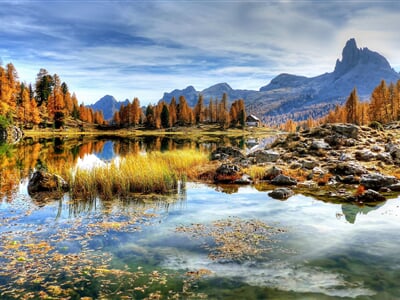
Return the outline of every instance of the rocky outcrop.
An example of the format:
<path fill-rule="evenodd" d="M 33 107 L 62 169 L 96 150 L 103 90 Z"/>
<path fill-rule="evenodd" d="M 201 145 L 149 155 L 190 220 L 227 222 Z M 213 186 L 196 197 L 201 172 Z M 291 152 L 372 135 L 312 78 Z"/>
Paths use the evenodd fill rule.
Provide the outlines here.
<path fill-rule="evenodd" d="M 28 186 L 28 191 L 31 196 L 37 193 L 48 192 L 65 192 L 69 190 L 69 186 L 67 182 L 63 178 L 58 175 L 54 174 L 41 170 L 35 172 L 29 181 Z"/>
<path fill-rule="evenodd" d="M 246 168 L 257 164 L 256 172 L 258 181 L 264 181 L 268 184 L 279 186 L 290 186 L 294 190 L 306 191 L 312 195 L 322 196 L 335 201 L 338 199 L 357 202 L 366 202 L 370 203 L 385 200 L 385 193 L 392 191 L 400 191 L 400 182 L 396 177 L 387 175 L 398 168 L 400 161 L 400 145 L 397 141 L 394 134 L 383 129 L 376 130 L 372 127 L 360 126 L 349 124 L 328 124 L 285 136 L 280 136 L 263 150 L 259 150 L 244 157 L 240 150 L 230 147 L 221 147 L 213 152 L 213 157 L 227 159 L 227 163 L 222 164 L 215 173 L 214 181 L 228 183 L 251 183 L 251 178 L 244 176 L 240 167 Z M 271 194 L 275 198 L 283 199 L 290 194 L 289 190 L 283 189 L 275 189 Z M 357 195 L 353 196 L 356 188 Z M 260 173 L 258 168 L 263 168 Z"/>
<path fill-rule="evenodd" d="M 294 191 L 288 188 L 277 188 L 272 191 L 268 193 L 269 196 L 275 199 L 282 200 L 288 199 L 290 197 L 294 195 Z"/>

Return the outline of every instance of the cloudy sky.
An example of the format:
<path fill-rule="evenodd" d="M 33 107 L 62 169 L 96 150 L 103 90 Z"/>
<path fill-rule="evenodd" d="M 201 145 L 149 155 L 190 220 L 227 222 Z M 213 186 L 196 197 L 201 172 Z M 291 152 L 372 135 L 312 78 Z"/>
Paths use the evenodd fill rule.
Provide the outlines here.
<path fill-rule="evenodd" d="M 40 68 L 46 68 L 50 74 L 57 73 L 77 95 L 79 100 L 87 104 L 93 103 L 106 94 L 114 95 L 118 100 L 138 97 L 143 105 L 160 99 L 164 92 L 193 85 L 198 91 L 220 82 L 226 82 L 236 89 L 258 89 L 280 73 L 314 76 L 333 71 L 336 59 L 341 57 L 342 48 L 348 39 L 354 37 L 359 47 L 367 47 L 384 55 L 395 70 L 400 71 L 400 41 L 399 37 L 400 19 L 400 1 L 325 0 L 249 1 L 234 0 L 196 1 L 161 0 L 157 1 L 55 0 L 0 0 L 0 58 L 4 64 L 11 62 L 15 65 L 22 81 L 33 82 Z"/>

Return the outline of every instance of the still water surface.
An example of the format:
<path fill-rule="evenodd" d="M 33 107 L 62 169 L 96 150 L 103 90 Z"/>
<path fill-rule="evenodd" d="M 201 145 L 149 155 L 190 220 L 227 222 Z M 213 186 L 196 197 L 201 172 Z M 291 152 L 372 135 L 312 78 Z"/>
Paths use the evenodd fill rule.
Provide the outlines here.
<path fill-rule="evenodd" d="M 20 167 L 15 167 L 21 176 L 18 186 L 8 191 L 3 190 L 0 212 L 0 299 L 43 298 L 102 299 L 156 299 L 160 298 L 192 299 L 270 299 L 400 299 L 400 199 L 392 199 L 377 207 L 359 207 L 348 204 L 331 204 L 298 194 L 285 201 L 271 199 L 266 191 L 259 191 L 253 186 L 242 186 L 234 193 L 224 187 L 189 182 L 176 195 L 147 197 L 141 196 L 131 199 L 104 201 L 100 199 L 73 201 L 66 195 L 60 199 L 50 199 L 46 202 L 36 203 L 26 192 L 29 173 L 24 167 L 34 158 L 26 159 L 26 148 L 33 145 L 24 145 L 25 149 L 10 149 L 9 160 L 19 161 Z M 261 255 L 240 260 L 213 260 L 208 257 L 209 251 L 204 245 L 210 238 L 195 238 L 191 234 L 177 231 L 178 227 L 189 227 L 195 224 L 210 226 L 214 221 L 227 220 L 257 220 L 283 230 L 259 247 L 269 248 Z M 61 151 L 41 144 L 40 157 L 50 158 L 58 155 L 69 161 L 83 165 L 111 159 L 123 147 L 115 141 L 103 141 L 103 147 L 85 146 L 91 149 L 78 155 L 81 149 L 71 150 L 67 147 Z M 206 276 L 192 276 L 203 269 Z M 20 156 L 25 152 L 25 162 Z M 68 153 L 76 153 L 70 159 Z"/>

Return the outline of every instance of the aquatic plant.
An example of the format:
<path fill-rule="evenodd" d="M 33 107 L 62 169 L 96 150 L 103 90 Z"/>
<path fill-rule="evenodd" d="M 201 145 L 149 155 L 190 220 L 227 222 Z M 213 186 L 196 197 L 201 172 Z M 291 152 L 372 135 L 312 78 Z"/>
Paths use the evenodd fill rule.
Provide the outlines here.
<path fill-rule="evenodd" d="M 166 193 L 178 188 L 179 184 L 188 178 L 193 178 L 196 173 L 196 166 L 207 163 L 208 159 L 206 154 L 198 151 L 190 150 L 176 150 L 178 151 L 160 152 L 151 152 L 144 155 L 136 154 L 132 154 L 122 158 L 115 159 L 110 163 L 104 166 L 100 166 L 89 169 L 83 169 L 79 168 L 68 174 L 68 180 L 72 188 L 71 192 L 73 197 L 87 197 L 99 195 L 104 198 L 111 198 L 116 195 L 122 196 L 126 196 L 130 193 Z"/>
<path fill-rule="evenodd" d="M 236 217 L 228 217 L 230 218 L 214 221 L 211 225 L 197 224 L 193 224 L 189 226 L 181 226 L 176 228 L 176 232 L 187 233 L 194 238 L 204 240 L 204 248 L 209 251 L 208 257 L 212 260 L 222 262 L 228 262 L 230 261 L 241 262 L 259 257 L 271 250 L 272 235 L 282 232 L 285 230 L 270 226 L 258 220 L 246 220 Z"/>

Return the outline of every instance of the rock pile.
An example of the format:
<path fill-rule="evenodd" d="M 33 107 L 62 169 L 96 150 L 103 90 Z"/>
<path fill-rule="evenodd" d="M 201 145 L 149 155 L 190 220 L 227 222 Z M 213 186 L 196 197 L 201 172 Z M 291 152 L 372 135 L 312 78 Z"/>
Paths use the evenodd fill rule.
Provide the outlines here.
<path fill-rule="evenodd" d="M 329 194 L 340 194 L 342 200 L 364 202 L 377 202 L 385 199 L 382 193 L 400 190 L 400 181 L 394 174 L 400 165 L 400 140 L 396 137 L 397 131 L 393 129 L 384 130 L 350 124 L 327 124 L 299 133 L 289 134 L 285 137 L 279 137 L 275 142 L 263 149 L 245 156 L 237 148 L 227 147 L 221 147 L 212 153 L 212 158 L 221 157 L 226 161 L 236 164 L 238 168 L 256 165 L 265 167 L 265 174 L 260 180 L 275 185 L 281 185 L 286 186 L 285 190 L 278 190 L 270 195 L 280 199 L 285 199 L 287 195 L 291 195 L 287 187 L 303 188 L 325 185 L 329 188 Z M 354 191 L 359 185 L 363 186 L 364 192 L 354 197 Z M 345 193 L 336 193 L 335 189 L 349 191 Z M 302 174 L 302 176 L 294 178 L 292 174 Z M 242 170 L 237 176 L 243 176 Z M 219 182 L 219 176 L 214 181 Z"/>

